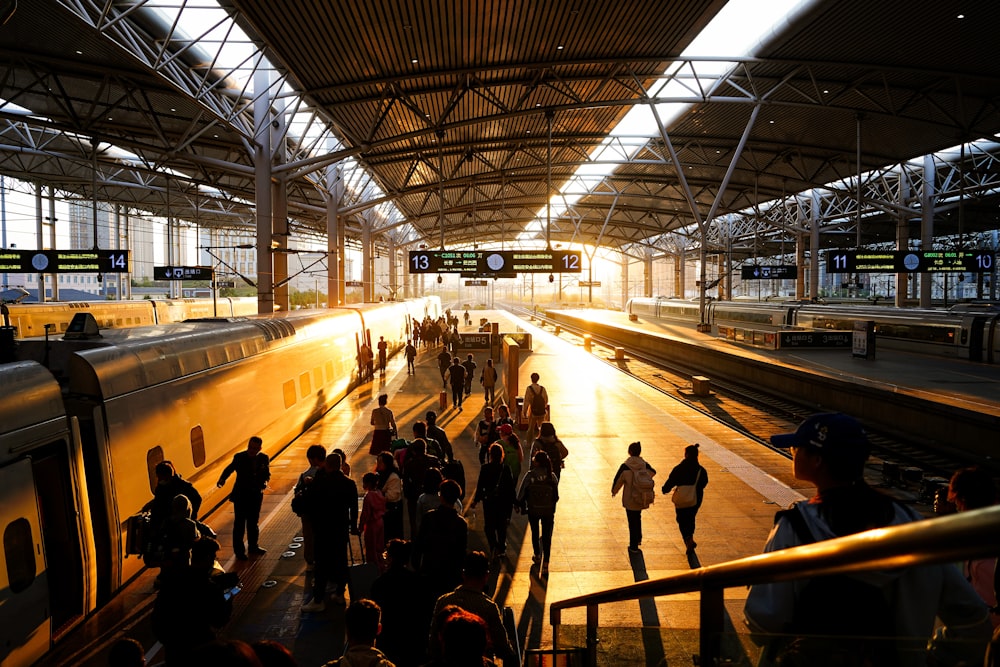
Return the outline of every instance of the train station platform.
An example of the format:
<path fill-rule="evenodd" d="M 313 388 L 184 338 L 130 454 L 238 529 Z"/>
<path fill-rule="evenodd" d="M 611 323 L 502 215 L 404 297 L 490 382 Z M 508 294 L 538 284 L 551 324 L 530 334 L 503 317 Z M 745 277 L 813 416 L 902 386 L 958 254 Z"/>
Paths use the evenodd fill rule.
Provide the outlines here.
<path fill-rule="evenodd" d="M 878 346 L 872 358 L 855 357 L 849 348 L 798 348 L 767 350 L 728 341 L 710 333 L 698 332 L 693 324 L 677 321 L 640 319 L 632 322 L 626 312 L 599 309 L 585 309 L 572 312 L 623 330 L 629 329 L 678 338 L 732 352 L 736 351 L 743 357 L 764 359 L 770 362 L 842 378 L 855 382 L 890 387 L 894 390 L 934 401 L 987 411 L 1000 416 L 1000 365 L 909 352 Z"/>
<path fill-rule="evenodd" d="M 472 316 L 498 322 L 501 332 L 523 329 L 532 334 L 532 352 L 520 356 L 521 390 L 535 371 L 549 392 L 552 421 L 570 453 L 561 480 L 549 574 L 543 576 L 531 562 L 530 535 L 525 517 L 515 514 L 510 528 L 507 558 L 495 563 L 490 589 L 498 604 L 513 608 L 521 648 L 552 648 L 547 606 L 551 601 L 759 553 L 778 509 L 801 497 L 806 489 L 796 488 L 788 460 L 637 381 L 631 380 L 572 344 L 499 311 L 475 311 Z M 374 466 L 367 452 L 370 414 L 380 393 L 388 394 L 401 434 L 409 434 L 412 423 L 437 406 L 441 382 L 435 360 L 438 349 L 420 348 L 415 375 L 408 375 L 400 354 L 390 359 L 386 376 L 360 386 L 272 462 L 272 479 L 263 505 L 261 542 L 268 552 L 249 561 L 224 560 L 225 569 L 240 572 L 244 587 L 224 636 L 250 641 L 273 639 L 290 648 L 301 666 L 315 666 L 340 655 L 344 645 L 343 608 L 331 605 L 322 613 L 299 612 L 308 595 L 305 563 L 299 551 L 300 522 L 290 509 L 292 487 L 306 464 L 305 450 L 314 443 L 347 451 L 355 481 Z M 611 483 L 631 441 L 643 442 L 643 456 L 656 470 L 660 485 L 688 445 L 699 442 L 710 481 L 698 520 L 696 553 L 688 557 L 676 526 L 672 503 L 662 494 L 645 514 L 642 552 L 629 554 L 626 516 L 619 497 L 611 498 Z M 616 664 L 689 664 L 697 650 L 698 600 L 693 596 L 608 605 L 601 610 L 602 652 Z M 482 415 L 483 398 L 477 381 L 461 412 L 449 406 L 438 418 L 464 463 L 469 489 L 474 488 L 479 468 L 472 432 Z M 205 519 L 218 530 L 225 554 L 231 555 L 232 506 L 226 503 Z M 150 575 L 139 580 L 120 598 L 126 606 L 149 604 L 154 594 Z M 575 626 L 581 638 L 585 611 L 564 614 L 559 643 L 573 642 Z M 480 517 L 471 516 L 470 548 L 487 550 Z M 731 614 L 735 625 L 741 625 L 742 591 L 731 591 Z M 642 628 L 658 630 L 663 642 L 649 642 Z M 163 654 L 151 649 L 149 664 L 160 662 Z M 474 355 L 482 368 L 485 353 Z"/>

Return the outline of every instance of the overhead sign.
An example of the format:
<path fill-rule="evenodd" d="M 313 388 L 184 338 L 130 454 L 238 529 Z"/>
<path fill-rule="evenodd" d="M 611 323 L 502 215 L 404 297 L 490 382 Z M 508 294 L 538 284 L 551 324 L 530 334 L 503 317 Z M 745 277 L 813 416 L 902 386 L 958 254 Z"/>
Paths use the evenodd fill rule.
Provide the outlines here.
<path fill-rule="evenodd" d="M 579 287 L 601 287 L 601 281 L 579 281 Z"/>
<path fill-rule="evenodd" d="M 473 279 L 475 280 L 466 280 L 464 284 L 467 287 L 484 287 L 489 285 L 489 282 L 486 280 L 479 280 Z"/>
<path fill-rule="evenodd" d="M 959 251 L 885 251 L 843 250 L 831 251 L 827 253 L 826 264 L 828 273 L 883 273 L 966 272 L 975 273 L 990 272 L 994 266 L 994 256 L 991 250 L 979 250 Z"/>
<path fill-rule="evenodd" d="M 454 273 L 489 277 L 497 275 L 524 273 L 578 273 L 582 271 L 581 253 L 577 251 L 544 250 L 492 251 L 444 251 L 418 250 L 409 252 L 409 273 Z"/>
<path fill-rule="evenodd" d="M 96 249 L 92 250 L 32 250 L 0 249 L 0 272 L 19 273 L 129 273 L 129 251 L 125 250 Z"/>
<path fill-rule="evenodd" d="M 212 267 L 190 266 L 173 266 L 153 267 L 153 276 L 154 280 L 212 280 L 214 275 L 214 270 Z"/>
<path fill-rule="evenodd" d="M 797 265 L 755 266 L 743 266 L 741 269 L 741 278 L 744 280 L 789 279 L 793 279 L 797 278 Z"/>

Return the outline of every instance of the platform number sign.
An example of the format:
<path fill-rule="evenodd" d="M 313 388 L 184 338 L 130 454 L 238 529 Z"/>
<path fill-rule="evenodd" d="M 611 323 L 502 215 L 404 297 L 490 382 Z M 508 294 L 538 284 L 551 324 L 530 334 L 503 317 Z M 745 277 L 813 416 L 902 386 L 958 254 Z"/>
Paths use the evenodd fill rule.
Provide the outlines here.
<path fill-rule="evenodd" d="M 34 250 L 0 249 L 0 272 L 23 273 L 129 273 L 129 251 L 113 249 L 69 250 Z"/>
<path fill-rule="evenodd" d="M 981 273 L 993 271 L 994 265 L 994 255 L 990 250 L 974 250 L 936 251 L 892 251 L 840 250 L 827 252 L 827 273 L 930 273 L 934 272 L 957 273 Z"/>
<path fill-rule="evenodd" d="M 581 253 L 577 251 L 547 250 L 485 251 L 441 251 L 419 250 L 409 252 L 409 273 L 458 273 L 466 276 L 485 277 L 505 277 L 512 274 L 525 273 L 581 273 L 582 269 Z"/>

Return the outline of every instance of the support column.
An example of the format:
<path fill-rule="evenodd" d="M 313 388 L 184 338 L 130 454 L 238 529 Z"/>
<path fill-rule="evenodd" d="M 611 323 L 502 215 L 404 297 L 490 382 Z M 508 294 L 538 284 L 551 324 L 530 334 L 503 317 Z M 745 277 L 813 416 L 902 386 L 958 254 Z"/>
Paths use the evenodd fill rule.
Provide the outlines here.
<path fill-rule="evenodd" d="M 373 260 L 371 222 L 372 213 L 370 210 L 361 215 L 362 231 L 362 237 L 361 241 L 362 249 L 361 275 L 363 295 L 363 303 L 369 303 L 374 301 L 374 273 Z"/>
<path fill-rule="evenodd" d="M 900 186 L 898 193 L 898 211 L 896 223 L 896 233 L 895 237 L 897 250 L 908 250 L 908 216 L 906 212 L 910 195 L 910 184 L 905 166 L 901 164 L 898 168 L 898 178 Z M 894 288 L 895 292 L 894 303 L 895 307 L 903 307 L 905 303 L 906 289 L 908 282 L 908 273 L 896 273 L 894 277 Z"/>
<path fill-rule="evenodd" d="M 718 271 L 720 276 L 726 276 L 727 280 L 720 280 L 718 286 L 718 298 L 721 300 L 731 300 L 731 279 L 727 269 L 726 255 L 720 253 L 718 256 Z"/>
<path fill-rule="evenodd" d="M 653 297 L 653 251 L 647 248 L 643 260 L 643 292 L 642 296 L 649 297 Z"/>
<path fill-rule="evenodd" d="M 118 203 L 114 207 L 114 233 L 112 241 L 110 245 L 111 249 L 121 249 L 122 230 L 121 207 Z M 115 274 L 116 278 L 116 300 L 121 301 L 123 298 L 124 273 L 119 272 Z"/>
<path fill-rule="evenodd" d="M 273 192 L 272 199 L 272 257 L 275 305 L 277 310 L 290 311 L 290 285 L 288 281 L 288 251 L 290 244 L 287 205 L 287 178 L 284 172 L 280 171 L 272 183 Z M 287 121 L 285 111 L 288 99 L 277 96 L 274 100 L 275 115 L 273 121 L 269 124 L 271 137 L 272 155 L 271 163 L 275 168 L 284 165 L 287 160 L 287 151 L 285 142 Z"/>
<path fill-rule="evenodd" d="M 272 236 L 272 207 L 271 162 L 272 158 L 270 124 L 271 120 L 270 107 L 271 95 L 269 90 L 271 79 L 271 72 L 263 67 L 263 63 L 258 61 L 259 68 L 255 71 L 254 88 L 256 99 L 254 105 L 255 151 L 254 158 L 256 210 L 257 254 L 257 280 L 258 314 L 270 314 L 274 312 L 275 301 L 271 246 Z"/>
<path fill-rule="evenodd" d="M 45 249 L 43 229 L 42 183 L 36 183 L 36 191 L 35 195 L 36 207 L 36 229 L 37 247 L 40 249 Z M 45 277 L 43 273 L 38 273 L 38 280 L 37 284 L 38 294 L 38 302 L 46 302 L 45 285 Z"/>
<path fill-rule="evenodd" d="M 675 283 L 674 296 L 682 299 L 686 298 L 686 249 L 682 247 L 678 251 L 675 261 Z"/>
<path fill-rule="evenodd" d="M 934 228 L 933 221 L 936 197 L 935 184 L 936 167 L 932 155 L 925 155 L 923 169 L 923 185 L 920 199 L 921 213 L 921 249 L 926 252 L 933 250 L 933 232 Z M 930 308 L 932 300 L 932 273 L 922 273 L 914 275 L 914 279 L 919 279 L 920 283 L 919 308 Z"/>
<path fill-rule="evenodd" d="M 621 254 L 621 308 L 624 309 L 629 299 L 629 287 L 628 283 L 629 279 L 629 257 L 624 251 Z M 560 275 L 560 286 L 561 284 L 561 273 Z"/>
<path fill-rule="evenodd" d="M 52 250 L 57 248 L 56 220 L 55 195 L 54 187 L 50 185 L 48 189 L 48 194 L 49 214 L 48 218 L 50 225 L 50 241 L 49 246 Z M 59 285 L 58 274 L 50 273 L 51 295 L 51 301 L 59 301 Z"/>
<path fill-rule="evenodd" d="M 386 235 L 387 245 L 388 273 L 388 282 L 389 296 L 387 300 L 397 300 L 398 296 L 398 268 L 397 264 L 398 260 L 398 250 L 395 241 L 391 236 Z"/>
<path fill-rule="evenodd" d="M 809 226 L 810 232 L 810 257 L 809 286 L 808 297 L 819 297 L 820 236 L 821 202 L 818 190 L 812 189 L 809 211 L 810 222 Z M 797 297 L 801 299 L 805 296 L 797 293 Z"/>
<path fill-rule="evenodd" d="M 332 308 L 342 304 L 343 298 L 343 270 L 342 266 L 343 244 L 342 228 L 339 213 L 339 209 L 344 193 L 342 169 L 339 163 L 328 167 L 326 171 L 326 181 L 328 194 L 326 214 L 327 228 L 327 307 Z"/>

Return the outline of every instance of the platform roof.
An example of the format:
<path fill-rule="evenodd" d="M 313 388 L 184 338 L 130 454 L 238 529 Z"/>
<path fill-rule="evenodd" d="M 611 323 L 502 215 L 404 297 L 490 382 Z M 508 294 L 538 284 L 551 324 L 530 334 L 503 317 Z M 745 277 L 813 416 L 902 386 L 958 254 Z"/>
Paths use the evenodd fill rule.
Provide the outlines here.
<path fill-rule="evenodd" d="M 735 60 L 724 78 L 708 75 L 709 59 L 683 59 L 680 54 L 725 3 L 719 0 L 595 2 L 589 0 L 393 2 L 380 0 L 222 0 L 222 4 L 300 98 L 336 137 L 323 144 L 290 141 L 290 152 L 277 174 L 286 179 L 293 234 L 325 231 L 325 166 L 345 159 L 366 171 L 359 188 L 341 202 L 350 220 L 364 219 L 399 242 L 454 246 L 532 238 L 553 243 L 589 243 L 636 252 L 699 244 L 691 224 L 782 198 L 862 171 L 873 170 L 1000 133 L 1000 58 L 995 57 L 995 26 L 1000 24 L 1000 3 L 984 0 L 959 4 L 922 0 L 824 0 L 791 19 L 750 57 Z M 22 4 L 0 31 L 0 98 L 34 112 L 28 118 L 9 105 L 0 108 L 0 172 L 78 194 L 222 227 L 254 227 L 253 96 L 226 68 L 209 59 L 217 32 L 185 36 L 144 10 L 144 3 L 38 1 Z M 611 141 L 604 154 L 621 162 L 610 176 L 582 184 L 587 193 L 539 227 L 536 215 L 634 105 L 661 101 L 650 87 L 666 71 L 685 88 L 670 99 L 692 105 L 631 156 Z M 1000 172 L 992 158 L 969 157 L 959 189 L 962 205 L 945 210 L 934 220 L 938 234 L 1000 228 L 993 194 Z M 892 239 L 900 215 L 918 225 L 903 195 L 898 210 L 877 209 L 862 220 L 863 242 Z M 761 237 L 757 223 L 767 226 L 769 239 L 792 238 L 788 217 L 770 218 L 763 212 L 735 236 Z M 854 219 L 846 205 L 829 214 L 827 223 L 850 236 Z M 135 155 L 128 163 L 107 150 L 106 141 Z M 942 178 L 939 191 L 956 187 Z M 389 201 L 398 213 L 382 214 Z M 823 243 L 842 243 L 833 233 Z"/>

